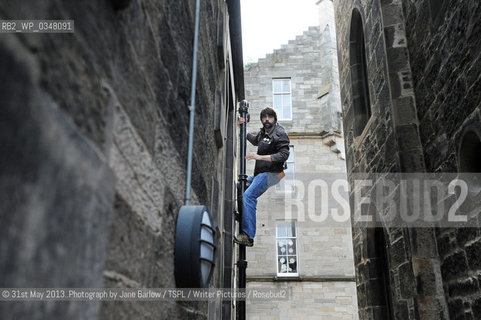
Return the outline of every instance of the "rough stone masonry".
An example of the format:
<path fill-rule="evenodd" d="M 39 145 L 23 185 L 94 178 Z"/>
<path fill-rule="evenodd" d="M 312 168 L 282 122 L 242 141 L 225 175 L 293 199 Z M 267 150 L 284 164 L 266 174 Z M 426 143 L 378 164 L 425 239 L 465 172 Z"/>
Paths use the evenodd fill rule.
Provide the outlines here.
<path fill-rule="evenodd" d="M 377 173 L 382 172 L 479 172 L 481 125 L 479 92 L 480 76 L 480 40 L 476 35 L 480 29 L 481 9 L 479 1 L 426 0 L 422 1 L 394 0 L 366 1 L 339 1 L 335 1 L 341 92 L 342 97 L 348 174 L 359 172 Z M 477 319 L 481 311 L 480 266 L 478 262 L 480 243 L 479 221 L 473 221 L 472 228 L 407 229 L 389 228 L 378 230 L 357 228 L 353 233 L 360 319 Z M 363 95 L 369 97 L 372 114 L 360 132 L 353 130 L 359 124 L 356 111 L 357 98 Z M 359 51 L 355 44 L 364 45 L 365 61 L 357 57 Z M 361 27 L 355 30 L 351 29 L 353 21 Z M 366 65 L 363 76 L 362 63 Z"/>
<path fill-rule="evenodd" d="M 0 193 L 0 287 L 66 288 L 131 287 L 175 288 L 173 264 L 175 224 L 178 211 L 184 200 L 194 31 L 195 1 L 104 1 L 1 1 L 0 19 L 70 19 L 75 21 L 75 34 L 0 34 Z M 241 13 L 236 16 L 235 1 L 208 0 L 201 3 L 192 193 L 192 203 L 210 206 L 216 221 L 220 240 L 213 285 L 223 287 L 232 285 L 232 269 L 231 246 L 234 160 L 233 117 L 237 98 L 243 98 L 242 76 L 231 68 L 242 64 L 238 39 L 230 39 L 229 26 L 233 31 Z M 142 303 L 128 301 L 99 303 L 58 302 L 52 303 L 1 303 L 0 314 L 1 319 L 151 319 L 203 319 L 220 315 L 223 307 L 219 301 L 209 306 L 204 302 L 174 303 L 170 302 Z M 230 79 L 238 80 L 236 87 Z M 233 306 L 227 305 L 227 314 Z"/>

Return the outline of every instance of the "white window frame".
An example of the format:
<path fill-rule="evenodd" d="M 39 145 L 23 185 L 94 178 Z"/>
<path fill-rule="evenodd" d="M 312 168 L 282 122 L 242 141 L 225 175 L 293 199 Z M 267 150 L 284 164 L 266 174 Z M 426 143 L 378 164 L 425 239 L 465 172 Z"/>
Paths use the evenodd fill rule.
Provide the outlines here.
<path fill-rule="evenodd" d="M 291 170 L 292 168 L 292 177 L 289 177 L 286 173 L 286 175 L 280 182 L 275 185 L 275 189 L 276 193 L 294 193 L 295 189 L 294 190 L 295 170 L 295 159 L 294 146 L 290 145 L 289 148 L 289 157 L 287 161 L 286 159 L 287 166 L 287 170 Z M 286 182 L 289 181 L 290 188 L 286 188 Z"/>
<path fill-rule="evenodd" d="M 272 104 L 275 109 L 278 110 L 277 106 L 274 103 L 275 99 L 273 98 L 277 95 L 288 95 L 290 104 L 289 113 L 288 117 L 281 118 L 280 116 L 278 119 L 280 121 L 288 121 L 292 120 L 292 83 L 291 78 L 273 78 L 272 81 Z M 285 92 L 281 91 L 277 92 L 275 90 L 275 81 L 281 81 L 284 80 L 288 80 L 289 82 L 289 88 L 290 90 Z"/>
<path fill-rule="evenodd" d="M 299 277 L 299 253 L 298 240 L 297 242 L 298 237 L 297 222 L 296 220 L 276 220 L 276 239 L 275 243 L 276 257 L 275 265 L 276 271 L 278 277 Z M 296 251 L 295 252 L 296 268 L 296 272 L 279 272 L 279 265 L 280 261 L 279 252 L 279 240 L 284 241 L 294 241 Z M 295 235 L 291 237 L 279 237 L 279 224 L 289 222 L 290 222 L 294 224 L 294 229 Z M 294 253 L 289 256 L 294 257 Z M 290 254 L 286 254 L 287 257 Z"/>

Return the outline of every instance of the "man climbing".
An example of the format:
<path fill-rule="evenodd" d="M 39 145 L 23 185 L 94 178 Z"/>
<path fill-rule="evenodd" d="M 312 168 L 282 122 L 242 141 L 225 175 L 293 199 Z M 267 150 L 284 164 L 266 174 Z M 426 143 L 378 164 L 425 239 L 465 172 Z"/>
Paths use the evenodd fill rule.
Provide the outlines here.
<path fill-rule="evenodd" d="M 250 153 L 244 157 L 248 160 L 256 160 L 255 166 L 254 175 L 248 177 L 247 184 L 251 183 L 243 195 L 243 212 L 241 222 L 241 231 L 239 235 L 234 238 L 234 242 L 243 245 L 251 247 L 253 245 L 256 232 L 256 221 L 257 199 L 270 187 L 278 183 L 285 176 L 284 171 L 285 163 L 289 156 L 289 146 L 290 140 L 283 126 L 277 123 L 277 114 L 273 107 L 267 107 L 260 112 L 260 119 L 263 126 L 255 136 L 249 133 L 247 135 L 247 140 L 253 145 L 258 147 L 257 153 Z M 239 117 L 238 124 L 239 125 L 245 122 L 245 118 Z"/>

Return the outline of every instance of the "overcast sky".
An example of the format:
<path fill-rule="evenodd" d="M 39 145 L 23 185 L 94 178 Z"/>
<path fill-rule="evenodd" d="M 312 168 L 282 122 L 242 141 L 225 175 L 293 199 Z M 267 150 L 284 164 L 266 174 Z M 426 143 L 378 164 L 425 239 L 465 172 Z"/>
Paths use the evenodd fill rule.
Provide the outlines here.
<path fill-rule="evenodd" d="M 250 62 L 254 62 L 276 49 L 280 48 L 282 44 L 287 44 L 289 40 L 293 40 L 298 35 L 307 30 L 309 26 L 315 26 L 319 24 L 318 17 L 317 0 L 241 0 L 243 55 L 244 63 Z"/>

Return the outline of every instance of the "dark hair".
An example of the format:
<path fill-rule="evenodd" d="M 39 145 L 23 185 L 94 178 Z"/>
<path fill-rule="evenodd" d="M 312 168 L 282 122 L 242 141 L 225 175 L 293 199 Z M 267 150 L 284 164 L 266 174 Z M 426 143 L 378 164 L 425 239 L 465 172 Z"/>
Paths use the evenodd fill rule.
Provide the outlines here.
<path fill-rule="evenodd" d="M 272 107 L 267 107 L 263 109 L 260 114 L 260 119 L 262 122 L 262 118 L 267 115 L 274 117 L 274 118 L 277 123 L 277 114 L 274 108 Z"/>

